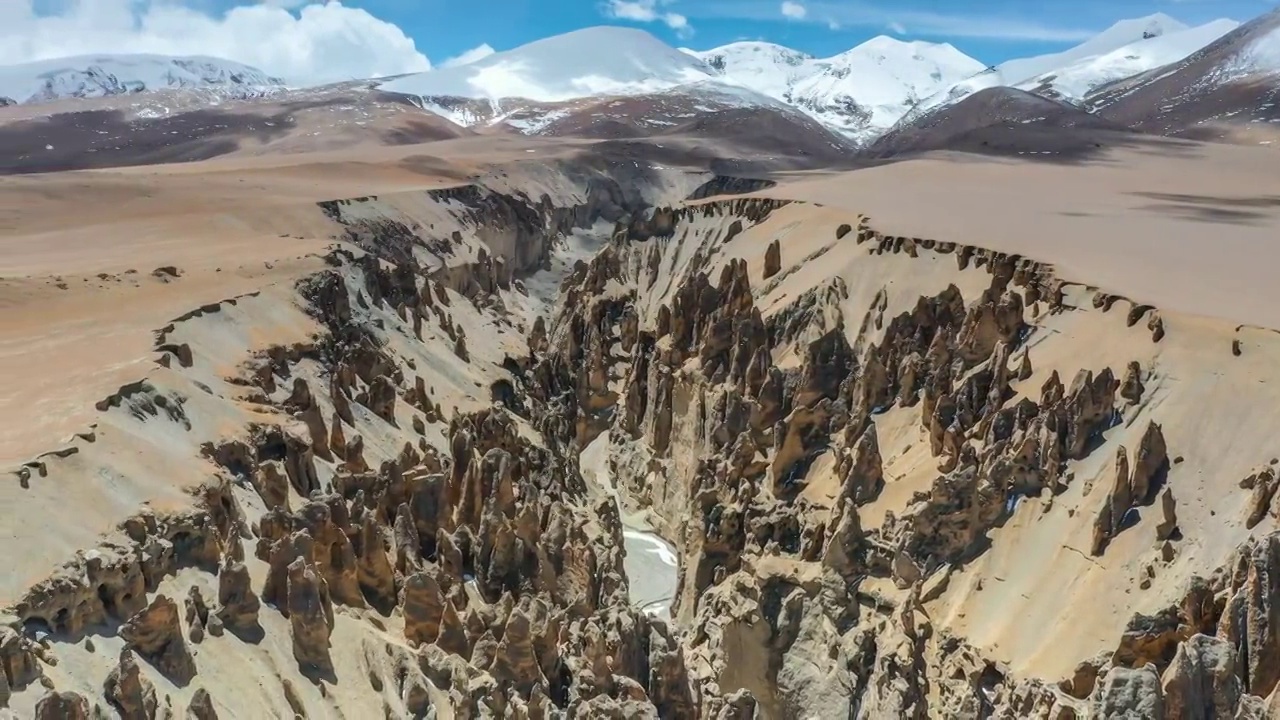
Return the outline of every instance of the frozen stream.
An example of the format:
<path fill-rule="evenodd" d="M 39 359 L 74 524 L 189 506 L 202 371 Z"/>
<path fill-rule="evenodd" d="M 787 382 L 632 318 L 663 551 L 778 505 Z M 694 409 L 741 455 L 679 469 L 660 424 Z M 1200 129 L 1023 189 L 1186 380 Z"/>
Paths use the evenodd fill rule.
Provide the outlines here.
<path fill-rule="evenodd" d="M 670 619 L 670 606 L 675 593 L 678 569 L 678 559 L 673 546 L 647 529 L 627 524 L 624 517 L 624 541 L 627 552 L 624 567 L 629 580 L 631 603 L 651 615 L 665 619 Z M 584 478 L 604 492 L 616 496 L 616 488 L 609 470 L 608 455 L 609 448 L 608 433 L 603 433 L 587 446 L 580 455 L 580 467 Z"/>
<path fill-rule="evenodd" d="M 627 554 L 624 565 L 630 583 L 630 598 L 633 605 L 651 615 L 667 619 L 677 583 L 678 561 L 674 547 L 638 522 L 631 522 L 624 516 L 624 538 Z M 558 299 L 562 282 L 572 271 L 575 261 L 589 262 L 609 240 L 613 225 L 602 221 L 590 229 L 580 229 L 568 235 L 552 254 L 551 266 L 548 270 L 536 273 L 524 280 L 529 295 L 511 294 L 512 308 L 530 324 L 540 315 L 549 318 Z M 588 445 L 580 455 L 580 469 L 585 479 L 601 492 L 616 498 L 618 493 L 608 466 L 609 440 L 606 432 Z"/>
<path fill-rule="evenodd" d="M 663 539 L 652 533 L 625 527 L 624 536 L 627 552 L 624 564 L 630 583 L 630 594 L 632 603 L 651 615 L 670 620 L 670 607 L 676 588 L 678 565 L 675 549 Z"/>

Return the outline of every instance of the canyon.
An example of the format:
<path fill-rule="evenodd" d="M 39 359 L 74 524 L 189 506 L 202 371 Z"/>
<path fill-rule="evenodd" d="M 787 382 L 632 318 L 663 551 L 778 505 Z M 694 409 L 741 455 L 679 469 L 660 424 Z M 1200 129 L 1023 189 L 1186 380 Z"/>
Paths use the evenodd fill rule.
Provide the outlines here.
<path fill-rule="evenodd" d="M 1280 710 L 1277 461 L 1278 326 L 1267 272 L 1278 211 L 1263 195 L 1268 166 L 1248 148 L 1156 139 L 1061 164 L 943 153 L 868 169 L 723 173 L 681 146 L 530 138 L 488 139 L 327 152 L 235 155 L 200 162 L 0 177 L 7 200 L 0 306 L 4 573 L 0 651 L 0 716 L 41 718 L 420 717 L 900 718 L 1275 717 Z"/>

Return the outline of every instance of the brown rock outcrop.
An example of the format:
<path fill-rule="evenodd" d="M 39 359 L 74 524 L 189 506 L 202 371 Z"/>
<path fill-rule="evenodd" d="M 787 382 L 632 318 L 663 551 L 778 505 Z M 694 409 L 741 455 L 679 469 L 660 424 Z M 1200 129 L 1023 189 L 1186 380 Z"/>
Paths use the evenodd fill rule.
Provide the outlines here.
<path fill-rule="evenodd" d="M 90 705 L 87 699 L 74 692 L 59 692 L 49 691 L 38 700 L 35 706 L 34 720 L 90 720 Z"/>
<path fill-rule="evenodd" d="M 178 606 L 174 601 L 162 595 L 157 595 L 149 606 L 137 614 L 120 627 L 119 634 L 129 645 L 167 677 L 179 685 L 185 685 L 195 676 L 196 667 L 182 633 Z"/>
<path fill-rule="evenodd" d="M 780 272 L 781 268 L 780 241 L 775 239 L 767 248 L 764 260 L 763 279 L 767 280 Z"/>
<path fill-rule="evenodd" d="M 218 715 L 212 698 L 208 691 L 204 688 L 198 688 L 193 695 L 192 699 L 187 708 L 186 716 L 188 720 L 218 720 Z"/>
<path fill-rule="evenodd" d="M 1161 493 L 1160 499 L 1162 518 L 1157 527 L 1157 540 L 1162 541 L 1172 539 L 1178 531 L 1178 524 L 1176 510 L 1176 503 L 1171 488 L 1167 487 Z"/>
<path fill-rule="evenodd" d="M 1149 664 L 1138 668 L 1112 667 L 1101 680 L 1091 703 L 1091 708 L 1095 716 L 1101 718 L 1129 718 L 1133 720 L 1163 720 L 1166 716 L 1159 676 L 1154 666 Z"/>
<path fill-rule="evenodd" d="M 1273 467 L 1265 467 L 1254 472 L 1240 482 L 1240 487 L 1251 491 L 1245 523 L 1246 528 L 1251 529 L 1260 523 L 1271 509 L 1274 497 L 1280 485 L 1280 481 Z"/>
<path fill-rule="evenodd" d="M 374 607 L 385 609 L 396 604 L 396 591 L 394 570 L 387 554 L 382 530 L 374 516 L 366 515 L 361 522 L 360 531 L 353 539 L 354 549 L 357 559 L 358 582 L 365 596 Z"/>
<path fill-rule="evenodd" d="M 331 674 L 333 670 L 329 641 L 333 623 L 332 609 L 326 585 L 313 566 L 300 556 L 289 564 L 287 584 L 287 607 L 291 630 L 293 653 L 303 673 Z"/>
<path fill-rule="evenodd" d="M 289 485 L 288 480 L 283 473 L 280 463 L 275 461 L 269 461 L 261 464 L 253 476 L 253 484 L 259 495 L 268 509 L 280 508 L 285 510 L 289 510 Z"/>
<path fill-rule="evenodd" d="M 1141 365 L 1136 361 L 1131 361 L 1127 366 L 1125 375 L 1121 386 L 1120 395 L 1131 405 L 1136 405 L 1140 403 L 1145 389 L 1142 380 Z"/>
<path fill-rule="evenodd" d="M 11 693 L 25 688 L 41 676 L 42 671 L 38 658 L 36 644 L 18 631 L 8 626 L 0 626 L 0 707 L 6 706 Z"/>
<path fill-rule="evenodd" d="M 492 671 L 495 678 L 499 683 L 512 685 L 523 695 L 528 695 L 535 686 L 545 686 L 547 681 L 542 672 L 534 646 L 529 618 L 518 607 L 508 617 L 503 633 L 503 637 L 497 648 L 495 664 Z"/>
<path fill-rule="evenodd" d="M 1159 425 L 1150 422 L 1136 453 L 1132 472 L 1130 468 L 1125 450 L 1122 445 L 1117 452 L 1115 475 L 1107 500 L 1095 520 L 1091 553 L 1096 556 L 1102 554 L 1107 544 L 1126 526 L 1128 513 L 1138 507 L 1150 504 L 1154 488 L 1160 485 L 1168 471 L 1169 463 L 1165 442 Z"/>
<path fill-rule="evenodd" d="M 1280 680 L 1280 636 L 1275 629 L 1280 626 L 1280 534 L 1271 534 L 1264 537 L 1253 538 L 1238 549 L 1230 566 L 1230 574 L 1226 589 L 1227 599 L 1218 627 L 1217 636 L 1227 642 L 1236 651 L 1240 674 L 1249 693 L 1263 697 L 1270 695 Z"/>
<path fill-rule="evenodd" d="M 189 588 L 187 597 L 184 602 L 185 618 L 188 629 L 188 638 L 194 643 L 198 643 L 203 640 L 205 629 L 210 616 L 210 611 L 198 587 L 194 585 Z"/>
<path fill-rule="evenodd" d="M 252 633 L 260 630 L 258 615 L 261 603 L 252 588 L 250 575 L 246 565 L 225 554 L 219 568 L 218 577 L 218 607 L 215 614 L 223 625 L 237 633 Z"/>
<path fill-rule="evenodd" d="M 131 650 L 127 647 L 121 652 L 117 666 L 108 675 L 104 684 L 104 693 L 107 699 L 115 708 L 123 720 L 155 720 L 158 706 L 155 688 L 150 681 L 143 677 Z"/>
<path fill-rule="evenodd" d="M 1237 669 L 1235 652 L 1227 642 L 1220 639 L 1197 634 L 1180 644 L 1176 654 L 1163 675 L 1162 682 L 1166 718 L 1224 718 L 1235 717 L 1244 693 Z"/>
<path fill-rule="evenodd" d="M 1192 635 L 1192 628 L 1186 625 L 1178 607 L 1168 607 L 1153 614 L 1136 613 L 1131 617 L 1112 657 L 1113 664 L 1132 668 L 1150 664 L 1157 669 L 1168 665 L 1175 653 L 1178 645 Z"/>
<path fill-rule="evenodd" d="M 405 638 L 413 643 L 420 644 L 435 642 L 440 633 L 440 628 L 445 608 L 445 596 L 432 572 L 420 571 L 410 575 L 405 579 L 402 594 L 402 610 L 405 620 Z"/>
<path fill-rule="evenodd" d="M 395 425 L 395 406 L 397 398 L 397 390 L 393 382 L 387 376 L 377 376 L 369 385 L 365 404 L 374 415 L 389 423 Z"/>
<path fill-rule="evenodd" d="M 841 457 L 836 473 L 843 476 L 840 499 L 858 506 L 874 501 L 884 487 L 884 480 L 881 457 L 877 439 L 876 426 L 869 422 L 853 448 Z"/>

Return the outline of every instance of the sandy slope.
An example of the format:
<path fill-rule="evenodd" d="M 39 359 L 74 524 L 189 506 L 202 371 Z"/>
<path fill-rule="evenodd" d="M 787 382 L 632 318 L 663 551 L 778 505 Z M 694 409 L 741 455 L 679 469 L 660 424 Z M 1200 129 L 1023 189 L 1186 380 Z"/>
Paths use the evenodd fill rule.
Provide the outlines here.
<path fill-rule="evenodd" d="M 825 204 L 867 214 L 882 232 L 970 243 L 1054 263 L 1063 277 L 1172 310 L 1280 329 L 1280 305 L 1275 302 L 1272 278 L 1276 251 L 1274 239 L 1280 226 L 1280 180 L 1274 172 L 1275 154 L 1258 148 L 1143 139 L 1127 147 L 1084 160 L 1059 163 L 941 154 L 846 174 L 800 177 L 767 194 Z"/>
<path fill-rule="evenodd" d="M 427 156 L 421 147 L 360 146 L 340 152 L 232 157 L 205 162 L 0 178 L 0 311 L 0 417 L 0 468 L 28 459 L 50 442 L 81 430 L 91 422 L 94 402 L 152 366 L 152 331 L 193 307 L 292 281 L 321 267 L 319 257 L 337 238 L 334 227 L 315 206 L 318 201 L 452 186 L 494 164 L 571 152 L 574 142 L 511 140 L 507 141 L 436 143 Z M 165 266 L 179 269 L 180 277 L 156 277 L 152 272 Z"/>

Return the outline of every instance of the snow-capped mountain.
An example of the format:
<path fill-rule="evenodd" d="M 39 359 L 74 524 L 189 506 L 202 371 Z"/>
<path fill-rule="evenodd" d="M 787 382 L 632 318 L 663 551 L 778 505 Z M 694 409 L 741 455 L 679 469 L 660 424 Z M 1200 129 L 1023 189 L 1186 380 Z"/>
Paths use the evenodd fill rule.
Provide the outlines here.
<path fill-rule="evenodd" d="M 381 84 L 383 90 L 428 100 L 443 98 L 468 98 L 498 103 L 505 99 L 520 99 L 541 102 L 561 102 L 588 97 L 652 93 L 691 83 L 715 79 L 715 73 L 702 62 L 665 44 L 652 35 L 641 30 L 613 27 L 593 27 L 539 40 L 508 51 L 495 53 L 471 63 L 404 76 Z"/>
<path fill-rule="evenodd" d="M 997 66 L 1000 73 L 1005 76 L 1008 85 L 1015 85 L 1030 79 L 1079 62 L 1085 59 L 1108 53 L 1136 42 L 1157 38 L 1189 29 L 1187 25 L 1161 12 L 1146 17 L 1119 21 L 1095 36 L 1065 51 L 1026 58 L 1010 60 Z"/>
<path fill-rule="evenodd" d="M 738 97 L 743 105 L 766 103 L 765 97 L 799 110 L 848 137 L 865 141 L 886 129 L 919 100 L 939 88 L 979 71 L 984 66 L 949 45 L 876 38 L 835 57 L 820 59 L 781 46 L 759 42 L 737 43 L 707 51 L 677 50 L 642 30 L 612 27 L 594 27 L 544 39 L 470 63 L 397 78 L 380 85 L 382 89 L 418 98 L 421 104 L 465 125 L 491 121 L 518 109 L 522 102 L 561 103 L 593 97 L 646 95 L 680 88 Z M 593 58 L 584 69 L 582 58 Z"/>
<path fill-rule="evenodd" d="M 101 55 L 64 58 L 0 67 L 0 96 L 21 104 L 73 98 L 93 98 L 170 89 L 215 89 L 233 97 L 251 97 L 284 85 L 284 81 L 252 67 L 230 61 L 207 57 L 140 55 Z"/>
<path fill-rule="evenodd" d="M 1120 21 L 1092 38 L 1061 52 L 1011 60 L 949 86 L 918 104 L 903 121 L 908 122 L 941 106 L 952 104 L 975 92 L 992 87 L 1018 87 L 1069 100 L 1077 100 L 1101 86 L 1125 76 L 1121 72 L 1138 73 L 1178 60 L 1233 29 L 1232 21 L 1216 21 L 1194 29 L 1160 12 L 1147 17 Z"/>
<path fill-rule="evenodd" d="M 777 44 L 753 41 L 741 41 L 705 51 L 699 51 L 682 48 L 681 51 L 701 60 L 728 82 L 750 88 L 788 103 L 791 92 L 796 83 L 815 72 L 813 65 L 816 60 L 812 56 Z"/>
<path fill-rule="evenodd" d="M 1040 94 L 1078 104 L 1101 87 L 1183 59 L 1237 28 L 1240 23 L 1227 19 L 1219 19 L 1206 24 L 1136 41 L 1115 50 L 1091 56 L 1018 84 L 1020 88 L 1031 90 Z"/>
<path fill-rule="evenodd" d="M 677 90 L 682 98 L 716 94 L 715 107 L 724 107 L 723 97 L 733 98 L 738 107 L 791 107 L 858 144 L 867 145 L 895 126 L 910 124 L 941 107 L 949 106 L 976 92 L 993 87 L 1015 88 L 1087 108 L 1093 95 L 1127 79 L 1179 61 L 1234 30 L 1237 23 L 1223 19 L 1192 28 L 1162 13 L 1146 17 L 1121 21 L 1081 44 L 1061 52 L 1011 60 L 990 68 L 948 44 L 903 41 L 881 35 L 834 57 L 819 58 L 769 42 L 739 42 L 708 50 L 675 49 L 643 30 L 614 27 L 588 28 L 541 40 L 460 66 L 446 67 L 382 82 L 381 89 L 415 98 L 417 104 L 462 125 L 502 124 L 523 132 L 536 132 L 604 97 L 649 97 Z M 1280 43 L 1257 42 L 1251 50 L 1238 54 L 1239 66 L 1280 66 Z"/>
<path fill-rule="evenodd" d="M 922 99 L 947 86 L 982 70 L 984 65 L 947 44 L 905 42 L 881 35 L 835 57 L 818 59 L 784 47 L 765 43 L 735 43 L 706 51 L 690 53 L 716 70 L 725 81 L 741 85 L 788 103 L 857 141 L 867 141 L 884 132 Z"/>
<path fill-rule="evenodd" d="M 543 135 L 576 134 L 589 137 L 613 138 L 666 133 L 675 128 L 692 129 L 698 119 L 749 108 L 777 119 L 781 124 L 812 137 L 816 144 L 848 150 L 844 143 L 793 106 L 727 78 L 694 55 L 672 48 L 643 30 L 612 27 L 593 27 L 537 41 L 508 51 L 496 53 L 470 63 L 391 79 L 378 85 L 381 90 L 411 97 L 417 105 L 465 127 L 485 126 Z M 739 121 L 723 130 L 736 133 Z"/>
<path fill-rule="evenodd" d="M 821 120 L 861 140 L 869 140 L 885 131 L 922 99 L 951 83 L 981 70 L 984 65 L 947 44 L 902 41 L 880 36 L 842 54 L 818 63 L 819 72 L 802 80 L 792 90 L 792 102 Z"/>
<path fill-rule="evenodd" d="M 1088 108 L 1097 115 L 1141 131 L 1169 135 L 1189 135 L 1202 138 L 1226 137 L 1240 131 L 1259 131 L 1266 134 L 1280 128 L 1280 10 L 1275 10 L 1242 25 L 1181 60 L 1111 84 L 1089 98 Z"/>

